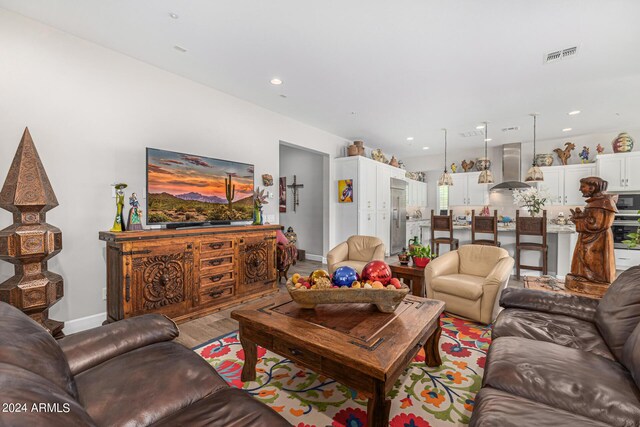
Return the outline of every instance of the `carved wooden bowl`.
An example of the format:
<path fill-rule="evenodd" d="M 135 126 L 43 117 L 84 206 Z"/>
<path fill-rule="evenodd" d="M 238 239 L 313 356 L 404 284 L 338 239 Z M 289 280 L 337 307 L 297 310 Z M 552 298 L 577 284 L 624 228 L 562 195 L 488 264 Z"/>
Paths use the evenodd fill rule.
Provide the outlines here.
<path fill-rule="evenodd" d="M 303 308 L 313 309 L 317 304 L 323 304 L 370 303 L 376 305 L 379 311 L 386 313 L 392 313 L 409 292 L 409 288 L 405 285 L 399 289 L 363 289 L 365 288 L 354 289 L 346 287 L 326 289 L 309 289 L 301 290 L 295 288 L 290 278 L 286 285 L 288 291 L 293 300 Z"/>

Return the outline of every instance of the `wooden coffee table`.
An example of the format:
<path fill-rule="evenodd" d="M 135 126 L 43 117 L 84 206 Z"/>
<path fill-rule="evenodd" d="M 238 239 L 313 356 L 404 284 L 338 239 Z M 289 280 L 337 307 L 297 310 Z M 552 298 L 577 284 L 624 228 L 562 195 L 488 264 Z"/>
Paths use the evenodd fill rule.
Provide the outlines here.
<path fill-rule="evenodd" d="M 257 345 L 261 346 L 319 373 L 361 392 L 368 397 L 368 426 L 373 427 L 388 426 L 390 402 L 385 396 L 393 387 L 395 382 L 420 349 L 424 347 L 427 366 L 438 366 L 442 363 L 439 354 L 439 341 L 441 330 L 439 316 L 444 310 L 444 302 L 408 295 L 393 313 L 381 313 L 371 304 L 349 304 L 319 305 L 314 309 L 301 309 L 286 293 L 232 312 L 231 317 L 240 323 L 240 340 L 246 357 L 241 376 L 242 381 L 254 381 L 256 377 Z"/>
<path fill-rule="evenodd" d="M 419 267 L 407 265 L 403 265 L 398 262 L 389 264 L 392 273 L 392 277 L 395 277 L 399 279 L 404 279 L 405 283 L 410 287 L 413 295 L 421 297 L 424 296 L 424 273 L 425 269 Z"/>

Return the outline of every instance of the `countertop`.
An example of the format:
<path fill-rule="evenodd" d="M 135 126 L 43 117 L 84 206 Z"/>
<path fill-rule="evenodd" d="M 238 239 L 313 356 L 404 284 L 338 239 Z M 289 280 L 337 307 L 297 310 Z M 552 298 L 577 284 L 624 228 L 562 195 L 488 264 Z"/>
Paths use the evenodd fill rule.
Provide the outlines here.
<path fill-rule="evenodd" d="M 560 225 L 549 223 L 547 226 L 547 233 L 556 234 L 567 234 L 576 233 L 574 224 L 564 225 Z M 499 224 L 498 227 L 498 232 L 515 232 L 515 223 L 510 223 L 505 225 Z M 471 225 L 458 225 L 454 224 L 453 229 L 456 230 L 471 230 Z M 430 228 L 430 219 L 428 224 L 421 225 L 421 227 L 426 228 Z"/>

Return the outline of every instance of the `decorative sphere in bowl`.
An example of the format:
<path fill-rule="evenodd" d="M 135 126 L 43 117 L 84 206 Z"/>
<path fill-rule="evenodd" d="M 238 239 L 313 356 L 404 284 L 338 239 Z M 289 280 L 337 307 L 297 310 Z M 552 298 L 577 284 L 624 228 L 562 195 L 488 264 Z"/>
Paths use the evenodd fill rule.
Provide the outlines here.
<path fill-rule="evenodd" d="M 362 271 L 361 278 L 365 281 L 369 280 L 373 282 L 378 281 L 383 285 L 387 285 L 391 279 L 391 270 L 389 266 L 383 261 L 379 260 L 374 260 L 366 264 Z"/>
<path fill-rule="evenodd" d="M 357 271 L 353 267 L 347 266 L 341 266 L 334 271 L 332 280 L 333 284 L 342 287 L 344 286 L 351 287 L 353 282 L 357 281 L 359 277 Z"/>

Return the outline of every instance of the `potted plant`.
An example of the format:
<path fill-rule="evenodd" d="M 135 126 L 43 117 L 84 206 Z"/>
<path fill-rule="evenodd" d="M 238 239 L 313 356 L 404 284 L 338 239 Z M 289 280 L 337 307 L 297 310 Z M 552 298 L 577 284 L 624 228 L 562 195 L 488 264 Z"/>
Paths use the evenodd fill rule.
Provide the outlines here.
<path fill-rule="evenodd" d="M 516 189 L 513 193 L 514 203 L 526 209 L 529 213 L 531 217 L 535 217 L 543 208 L 548 200 L 548 196 L 543 192 L 534 187 L 524 189 Z"/>
<path fill-rule="evenodd" d="M 431 259 L 431 250 L 429 245 L 424 246 L 420 245 L 416 245 L 411 249 L 410 254 L 412 256 L 413 262 L 416 267 L 423 268 L 427 266 Z"/>
<path fill-rule="evenodd" d="M 633 249 L 640 245 L 640 225 L 639 227 L 635 233 L 630 233 L 626 236 L 627 238 L 628 239 L 622 241 L 626 246 L 632 249 Z M 638 219 L 639 224 L 640 223 L 640 219 Z M 640 211 L 637 212 L 640 214 Z"/>

